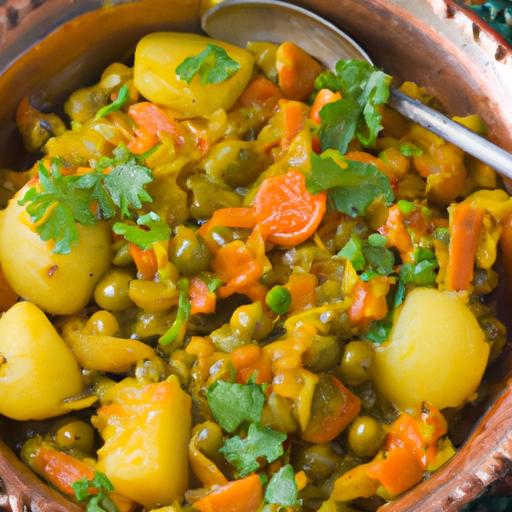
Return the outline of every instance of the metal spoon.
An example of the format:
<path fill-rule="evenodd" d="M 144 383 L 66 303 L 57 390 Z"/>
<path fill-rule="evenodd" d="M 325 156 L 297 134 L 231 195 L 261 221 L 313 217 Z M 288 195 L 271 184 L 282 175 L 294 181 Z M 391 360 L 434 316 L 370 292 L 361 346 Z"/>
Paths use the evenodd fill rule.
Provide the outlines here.
<path fill-rule="evenodd" d="M 291 41 L 301 47 L 329 69 L 334 70 L 336 62 L 341 59 L 355 59 L 371 61 L 366 52 L 346 34 L 331 23 L 310 11 L 292 4 L 276 0 L 226 0 L 203 13 L 201 20 L 201 27 L 208 35 L 245 47 L 248 41 L 267 41 L 276 43 Z M 512 179 L 512 155 L 506 151 L 418 101 L 392 87 L 389 105 L 404 116 L 440 136 L 480 160 L 488 164 L 502 175 Z"/>

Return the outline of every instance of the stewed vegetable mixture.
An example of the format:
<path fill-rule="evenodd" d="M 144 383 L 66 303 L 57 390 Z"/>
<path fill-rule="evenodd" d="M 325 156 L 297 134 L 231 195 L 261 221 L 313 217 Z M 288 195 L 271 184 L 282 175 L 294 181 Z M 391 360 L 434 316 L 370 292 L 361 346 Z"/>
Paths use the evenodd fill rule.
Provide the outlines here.
<path fill-rule="evenodd" d="M 512 256 L 512 200 L 492 169 L 386 107 L 392 77 L 362 61 L 339 61 L 335 72 L 327 71 L 295 44 L 254 42 L 244 49 L 193 34 L 157 33 L 144 37 L 137 46 L 133 68 L 116 62 L 104 71 L 98 83 L 74 92 L 64 105 L 69 124 L 55 114 L 41 113 L 25 98 L 18 107 L 17 122 L 26 146 L 40 158 L 27 173 L 3 172 L 0 231 L 0 414 L 20 422 L 31 421 L 20 456 L 42 479 L 91 512 L 140 510 L 220 512 L 372 510 L 405 492 L 447 462 L 456 453 L 447 429 L 463 405 L 482 396 L 480 383 L 488 362 L 499 356 L 506 339 L 505 327 L 496 319 L 491 294 L 499 282 L 495 266 L 500 239 Z M 406 82 L 401 90 L 433 106 L 436 102 L 422 87 Z M 486 130 L 477 115 L 454 119 L 481 134 Z"/>

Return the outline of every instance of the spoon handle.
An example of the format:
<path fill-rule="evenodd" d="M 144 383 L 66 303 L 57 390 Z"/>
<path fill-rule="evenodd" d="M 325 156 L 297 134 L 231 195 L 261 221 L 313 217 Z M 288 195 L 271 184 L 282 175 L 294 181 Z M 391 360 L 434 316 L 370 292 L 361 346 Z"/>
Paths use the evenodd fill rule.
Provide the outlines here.
<path fill-rule="evenodd" d="M 394 88 L 393 88 L 390 96 L 389 105 L 404 116 L 452 143 L 478 159 L 486 163 L 504 176 L 512 180 L 512 155 L 506 151 L 454 121 Z"/>

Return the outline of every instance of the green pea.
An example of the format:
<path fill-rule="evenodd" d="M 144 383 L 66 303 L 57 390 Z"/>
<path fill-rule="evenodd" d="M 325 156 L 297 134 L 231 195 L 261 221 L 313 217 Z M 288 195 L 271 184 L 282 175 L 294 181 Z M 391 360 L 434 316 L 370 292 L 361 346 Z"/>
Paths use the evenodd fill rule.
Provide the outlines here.
<path fill-rule="evenodd" d="M 341 377 L 344 382 L 350 385 L 360 385 L 370 379 L 368 371 L 371 365 L 373 357 L 373 351 L 371 347 L 368 343 L 361 341 L 351 341 L 346 345 L 339 371 Z"/>
<path fill-rule="evenodd" d="M 292 297 L 288 289 L 284 286 L 276 285 L 267 293 L 265 301 L 268 307 L 275 313 L 280 315 L 285 314 L 289 311 L 292 303 Z"/>
<path fill-rule="evenodd" d="M 77 449 L 86 453 L 91 453 L 94 447 L 94 430 L 90 425 L 82 421 L 72 421 L 62 426 L 57 432 L 55 436 L 55 440 L 60 447 L 64 449 Z"/>
<path fill-rule="evenodd" d="M 129 284 L 134 278 L 132 274 L 126 270 L 116 269 L 111 269 L 98 283 L 94 291 L 94 298 L 96 303 L 103 309 L 114 312 L 124 311 L 134 304 L 128 296 Z"/>
<path fill-rule="evenodd" d="M 402 213 L 407 214 L 411 213 L 415 208 L 414 202 L 413 204 L 412 202 L 405 200 L 402 199 L 397 202 L 397 206 Z"/>
<path fill-rule="evenodd" d="M 300 447 L 296 453 L 294 460 L 295 467 L 299 470 L 303 470 L 309 478 L 314 482 L 318 482 L 326 479 L 333 473 L 341 462 L 341 458 L 332 448 L 329 444 L 321 444 L 317 445 Z"/>
<path fill-rule="evenodd" d="M 194 433 L 195 435 L 197 448 L 210 459 L 214 459 L 218 457 L 220 449 L 223 443 L 223 436 L 222 431 L 219 425 L 211 421 L 207 421 L 194 427 Z"/>
<path fill-rule="evenodd" d="M 197 236 L 193 230 L 185 226 L 181 225 L 176 228 L 176 233 L 170 242 L 169 247 L 169 255 L 171 260 L 176 266 L 182 275 L 193 275 L 208 269 L 210 261 L 210 252 L 201 237 Z"/>
<path fill-rule="evenodd" d="M 371 457 L 376 454 L 384 441 L 385 433 L 380 423 L 370 416 L 363 416 L 356 418 L 350 427 L 348 438 L 350 448 L 359 456 L 364 457 Z"/>

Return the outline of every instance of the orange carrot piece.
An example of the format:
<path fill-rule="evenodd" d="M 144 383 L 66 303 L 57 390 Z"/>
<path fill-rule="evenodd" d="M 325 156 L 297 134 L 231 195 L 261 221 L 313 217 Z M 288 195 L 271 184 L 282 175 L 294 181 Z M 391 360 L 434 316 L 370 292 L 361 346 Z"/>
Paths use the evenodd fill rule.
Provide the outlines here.
<path fill-rule="evenodd" d="M 147 150 L 154 146 L 162 136 L 166 134 L 170 135 L 176 144 L 180 145 L 184 142 L 182 130 L 177 122 L 173 119 L 163 110 L 155 104 L 148 102 L 141 102 L 129 106 L 128 115 L 134 120 L 137 125 L 135 129 L 135 138 L 130 141 L 128 146 L 131 151 L 141 153 L 142 149 Z"/>
<path fill-rule="evenodd" d="M 237 381 L 240 383 L 247 383 L 250 379 L 254 377 L 257 384 L 268 383 L 272 382 L 272 362 L 268 354 L 261 349 L 258 345 L 250 344 L 238 348 L 233 351 L 231 355 L 232 364 L 237 371 Z"/>
<path fill-rule="evenodd" d="M 289 280 L 286 286 L 290 292 L 292 298 L 291 313 L 299 312 L 309 307 L 314 307 L 316 304 L 316 288 L 318 284 L 318 280 L 315 275 L 308 273 L 298 273 L 290 275 Z"/>
<path fill-rule="evenodd" d="M 453 218 L 451 229 L 451 235 L 449 249 L 449 259 L 447 273 L 447 288 L 451 290 L 460 291 L 469 290 L 473 279 L 474 265 L 478 241 L 483 222 L 484 214 L 484 210 L 463 202 L 454 207 Z"/>
<path fill-rule="evenodd" d="M 212 263 L 212 267 L 217 276 L 226 283 L 218 289 L 218 293 L 219 297 L 224 298 L 235 293 L 242 293 L 256 284 L 263 273 L 263 269 L 244 243 L 240 240 L 236 240 L 225 245 L 218 250 L 213 259 Z"/>
<path fill-rule="evenodd" d="M 328 89 L 320 89 L 317 94 L 314 101 L 309 113 L 309 118 L 317 124 L 321 124 L 320 110 L 326 105 L 342 99 L 341 93 L 337 92 L 333 92 Z"/>
<path fill-rule="evenodd" d="M 245 107 L 250 107 L 272 102 L 277 104 L 277 101 L 282 98 L 282 94 L 278 87 L 274 85 L 271 81 L 260 75 L 251 82 L 249 84 L 239 98 L 240 104 Z"/>
<path fill-rule="evenodd" d="M 153 249 L 145 250 L 140 249 L 136 244 L 130 244 L 129 251 L 134 261 L 137 268 L 138 273 L 140 273 L 144 280 L 153 280 L 157 272 L 158 266 L 156 256 Z"/>
<path fill-rule="evenodd" d="M 190 280 L 189 293 L 191 304 L 191 314 L 205 313 L 206 314 L 215 312 L 216 304 L 216 294 L 208 289 L 208 286 L 201 278 L 195 277 Z"/>
<path fill-rule="evenodd" d="M 12 306 L 17 302 L 18 296 L 10 286 L 0 267 L 0 313 L 8 310 Z"/>
<path fill-rule="evenodd" d="M 65 453 L 43 445 L 38 449 L 33 462 L 38 471 L 44 476 L 46 480 L 63 493 L 72 496 L 74 495 L 72 484 L 78 480 L 85 478 L 89 480 L 93 479 L 95 474 L 94 468 L 79 460 Z"/>
<path fill-rule="evenodd" d="M 226 227 L 253 228 L 257 222 L 252 208 L 236 207 L 231 208 L 224 208 L 215 211 L 210 220 L 201 226 L 198 231 L 201 236 L 205 237 L 213 228 L 221 226 Z"/>
<path fill-rule="evenodd" d="M 273 243 L 286 247 L 291 247 L 301 243 L 313 236 L 324 216 L 326 209 L 326 194 L 322 193 L 314 195 L 307 190 L 305 176 L 298 171 L 290 170 L 287 174 L 268 178 L 262 183 L 254 199 L 254 213 L 262 229 L 263 236 Z"/>
<path fill-rule="evenodd" d="M 48 446 L 41 445 L 38 449 L 36 454 L 32 462 L 38 473 L 57 489 L 68 496 L 74 497 L 75 493 L 71 485 L 75 482 L 83 479 L 92 480 L 96 472 L 94 468 L 80 460 L 65 453 L 54 449 Z M 130 499 L 115 492 L 110 494 L 110 497 L 114 502 L 120 512 L 131 512 L 135 507 L 135 503 Z M 91 488 L 91 495 L 98 491 Z"/>
<path fill-rule="evenodd" d="M 279 86 L 287 98 L 300 101 L 306 100 L 313 91 L 315 78 L 322 72 L 322 66 L 306 52 L 292 42 L 284 42 L 279 47 L 276 54 L 276 67 L 278 74 L 278 78 Z"/>
<path fill-rule="evenodd" d="M 379 320 L 383 318 L 387 315 L 388 309 L 386 299 L 386 293 L 378 294 L 375 292 L 374 287 L 377 283 L 359 281 L 356 285 L 352 293 L 352 297 L 353 301 L 348 311 L 349 318 L 354 325 L 360 325 L 375 320 Z"/>
<path fill-rule="evenodd" d="M 401 447 L 399 446 L 387 452 L 385 459 L 371 463 L 367 473 L 370 478 L 379 480 L 385 489 L 392 494 L 397 495 L 409 489 L 422 480 L 424 469 L 417 459 L 415 454 L 407 447 Z"/>
<path fill-rule="evenodd" d="M 412 242 L 406 228 L 403 215 L 399 208 L 394 204 L 389 210 L 388 217 L 385 225 L 378 229 L 379 233 L 387 237 L 387 247 L 396 247 L 400 253 L 404 261 L 410 261 L 410 253 L 412 249 Z"/>
<path fill-rule="evenodd" d="M 261 481 L 259 476 L 255 474 L 240 480 L 233 481 L 223 486 L 197 501 L 193 504 L 194 508 L 202 512 L 256 512 L 260 506 L 263 498 L 263 491 Z"/>
<path fill-rule="evenodd" d="M 306 429 L 302 435 L 303 439 L 309 442 L 317 444 L 329 442 L 339 435 L 359 414 L 361 407 L 360 399 L 349 390 L 334 376 L 330 376 L 333 387 L 338 392 L 337 396 L 331 397 L 316 418 L 314 412 Z"/>
<path fill-rule="evenodd" d="M 283 115 L 283 127 L 284 125 L 283 135 L 281 141 L 281 147 L 283 150 L 287 150 L 293 140 L 304 127 L 305 123 L 305 111 L 302 103 L 296 101 L 280 100 L 279 105 Z"/>

